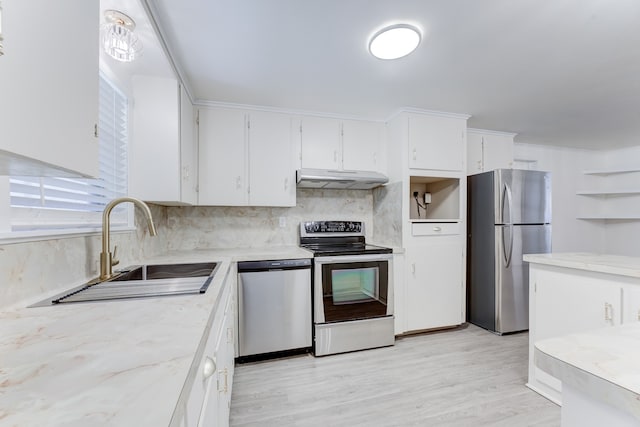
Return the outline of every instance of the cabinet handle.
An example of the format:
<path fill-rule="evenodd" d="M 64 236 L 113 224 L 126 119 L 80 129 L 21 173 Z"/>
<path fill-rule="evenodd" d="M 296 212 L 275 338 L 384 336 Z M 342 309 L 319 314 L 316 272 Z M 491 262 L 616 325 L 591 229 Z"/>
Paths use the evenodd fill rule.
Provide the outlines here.
<path fill-rule="evenodd" d="M 232 343 L 234 340 L 233 328 L 231 327 L 227 329 L 227 343 Z"/>
<path fill-rule="evenodd" d="M 236 189 L 238 189 L 238 191 L 241 187 L 241 178 L 242 177 L 238 176 L 236 178 Z"/>
<path fill-rule="evenodd" d="M 442 231 L 441 227 L 437 226 L 435 226 L 434 228 L 433 226 L 433 231 L 438 232 Z"/>
<path fill-rule="evenodd" d="M 412 263 L 412 273 L 415 277 L 416 270 L 416 266 L 415 263 Z"/>
<path fill-rule="evenodd" d="M 417 159 L 417 152 L 416 148 L 413 148 L 413 160 L 416 161 Z"/>
<path fill-rule="evenodd" d="M 373 153 L 373 163 L 377 165 L 377 153 Z"/>
<path fill-rule="evenodd" d="M 284 190 L 287 191 L 288 189 L 288 177 L 284 179 Z"/>
<path fill-rule="evenodd" d="M 613 321 L 613 308 L 611 304 L 605 302 L 604 307 L 605 317 L 605 321 Z"/>
<path fill-rule="evenodd" d="M 228 371 L 226 367 L 224 370 L 221 370 L 218 372 L 219 374 L 224 376 L 224 388 L 223 386 L 222 390 L 218 384 L 218 391 L 221 392 L 227 393 L 228 391 Z"/>
<path fill-rule="evenodd" d="M 334 159 L 334 162 L 337 162 L 337 150 L 334 150 L 334 157 L 333 155 Z"/>
<path fill-rule="evenodd" d="M 203 372 L 204 378 L 208 378 L 215 373 L 216 369 L 217 368 L 214 360 L 209 357 L 206 357 L 203 369 Z"/>

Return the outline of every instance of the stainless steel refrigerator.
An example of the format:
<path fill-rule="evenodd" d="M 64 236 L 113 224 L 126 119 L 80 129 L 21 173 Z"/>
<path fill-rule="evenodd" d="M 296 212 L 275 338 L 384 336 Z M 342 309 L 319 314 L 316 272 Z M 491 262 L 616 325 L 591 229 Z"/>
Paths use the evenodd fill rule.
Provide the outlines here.
<path fill-rule="evenodd" d="M 549 172 L 509 169 L 500 169 L 469 176 L 467 190 L 468 197 L 467 274 L 467 321 L 499 334 L 528 330 L 529 304 L 528 263 L 523 261 L 523 254 L 546 253 L 551 252 L 551 177 Z"/>

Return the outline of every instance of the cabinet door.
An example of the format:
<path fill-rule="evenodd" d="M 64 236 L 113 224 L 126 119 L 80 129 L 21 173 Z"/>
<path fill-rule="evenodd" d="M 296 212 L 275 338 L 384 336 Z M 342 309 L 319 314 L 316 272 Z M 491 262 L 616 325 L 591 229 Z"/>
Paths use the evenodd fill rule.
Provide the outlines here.
<path fill-rule="evenodd" d="M 343 154 L 343 169 L 349 170 L 380 171 L 380 159 L 378 158 L 380 150 L 381 125 L 376 122 L 372 122 L 352 120 L 344 120 L 342 123 L 343 128 L 342 132 Z"/>
<path fill-rule="evenodd" d="M 502 168 L 512 168 L 513 164 L 514 151 L 513 144 L 513 137 L 508 135 L 492 134 L 482 136 L 483 148 L 483 171 L 489 171 Z"/>
<path fill-rule="evenodd" d="M 199 109 L 199 205 L 244 206 L 248 204 L 248 189 L 247 180 L 246 113 L 239 109 Z"/>
<path fill-rule="evenodd" d="M 197 204 L 197 196 L 198 174 L 197 141 L 195 133 L 195 119 L 194 108 L 184 88 L 181 85 L 180 90 L 180 146 L 181 154 L 180 158 L 181 172 L 181 197 L 180 202 L 188 204 Z"/>
<path fill-rule="evenodd" d="M 295 206 L 296 200 L 295 165 L 294 153 L 292 141 L 292 117 L 285 114 L 262 112 L 250 112 L 249 141 L 249 204 L 253 206 Z"/>
<path fill-rule="evenodd" d="M 233 328 L 234 320 L 234 313 L 232 299 L 231 297 L 227 303 L 223 321 L 216 339 L 216 343 L 214 353 L 214 358 L 216 366 L 216 371 L 209 381 L 205 399 L 197 426 L 203 427 L 228 426 L 229 422 L 231 394 L 232 390 L 232 380 L 234 368 L 234 332 Z"/>
<path fill-rule="evenodd" d="M 132 82 L 134 99 L 132 139 L 129 148 L 130 161 L 129 184 L 129 195 L 153 202 L 162 202 L 179 201 L 181 197 L 180 191 L 181 181 L 180 173 L 179 116 L 179 86 L 175 79 L 145 76 L 134 76 Z"/>
<path fill-rule="evenodd" d="M 467 174 L 469 175 L 483 172 L 483 138 L 481 134 L 476 133 L 472 132 L 467 132 Z"/>
<path fill-rule="evenodd" d="M 631 323 L 640 322 L 640 280 L 639 283 L 635 285 L 626 285 L 623 289 L 623 316 L 622 323 Z"/>
<path fill-rule="evenodd" d="M 98 157 L 99 144 L 95 132 L 98 115 L 98 57 L 99 2 L 82 0 L 64 0 L 57 2 L 43 0 L 15 1 L 2 2 L 2 34 L 4 38 L 4 56 L 0 57 L 0 157 L 5 158 L 0 169 L 1 174 L 61 175 L 51 165 L 68 170 L 66 175 L 98 176 Z M 68 54 L 61 54 L 60 47 L 72 47 Z M 10 153 L 36 160 L 35 162 L 15 157 Z"/>
<path fill-rule="evenodd" d="M 408 270 L 406 276 L 406 318 L 408 331 L 458 325 L 462 323 L 462 245 L 459 236 L 444 236 L 442 237 L 428 237 L 420 238 L 420 245 L 407 248 L 406 255 Z"/>
<path fill-rule="evenodd" d="M 619 325 L 621 321 L 621 289 L 619 285 L 602 279 L 595 278 L 591 275 L 572 274 L 575 270 L 566 272 L 549 272 L 545 270 L 538 270 L 533 284 L 535 297 L 535 341 L 539 340 L 608 326 Z"/>
<path fill-rule="evenodd" d="M 466 120 L 452 117 L 431 116 L 415 114 L 410 114 L 409 119 L 409 168 L 418 169 L 462 171 L 463 157 L 466 128 Z"/>
<path fill-rule="evenodd" d="M 336 119 L 306 116 L 301 119 L 301 142 L 302 168 L 331 169 L 342 169 L 341 136 L 340 138 L 341 128 L 340 121 Z"/>

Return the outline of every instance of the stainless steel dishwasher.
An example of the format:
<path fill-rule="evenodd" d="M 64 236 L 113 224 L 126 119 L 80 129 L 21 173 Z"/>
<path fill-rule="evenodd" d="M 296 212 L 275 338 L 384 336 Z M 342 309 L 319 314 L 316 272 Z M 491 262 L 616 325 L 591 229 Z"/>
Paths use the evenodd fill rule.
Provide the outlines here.
<path fill-rule="evenodd" d="M 240 361 L 248 356 L 260 355 L 264 357 L 274 353 L 296 350 L 309 350 L 312 346 L 311 259 L 294 259 L 292 260 L 238 262 L 239 352 Z"/>

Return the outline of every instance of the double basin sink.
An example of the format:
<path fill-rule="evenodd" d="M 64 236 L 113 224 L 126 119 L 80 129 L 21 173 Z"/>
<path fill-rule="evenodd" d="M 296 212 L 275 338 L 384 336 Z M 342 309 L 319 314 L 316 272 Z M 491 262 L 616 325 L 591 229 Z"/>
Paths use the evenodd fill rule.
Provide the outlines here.
<path fill-rule="evenodd" d="M 120 299 L 154 297 L 174 295 L 197 294 L 205 293 L 219 267 L 218 263 L 208 262 L 210 263 L 194 263 L 143 265 L 133 266 L 122 270 L 109 279 L 102 281 L 95 280 L 63 293 L 36 305 L 36 306 L 79 302 L 102 301 Z"/>

